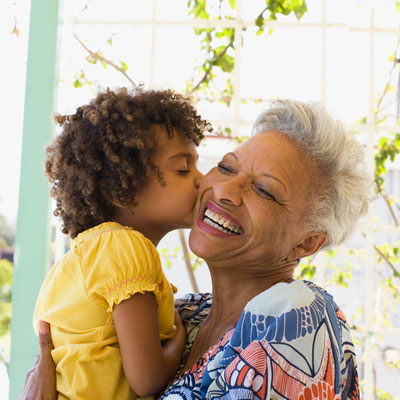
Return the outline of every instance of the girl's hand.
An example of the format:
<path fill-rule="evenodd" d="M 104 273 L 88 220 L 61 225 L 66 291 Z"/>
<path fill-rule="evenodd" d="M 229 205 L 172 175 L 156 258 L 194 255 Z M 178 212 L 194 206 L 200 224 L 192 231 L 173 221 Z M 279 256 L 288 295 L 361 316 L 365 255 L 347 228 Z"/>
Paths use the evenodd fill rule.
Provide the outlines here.
<path fill-rule="evenodd" d="M 174 365 L 176 370 L 178 369 L 181 363 L 181 359 L 183 351 L 185 346 L 186 338 L 186 330 L 177 311 L 175 309 L 174 319 L 174 323 L 177 329 L 174 336 L 163 344 L 164 356 Z"/>
<path fill-rule="evenodd" d="M 57 396 L 56 389 L 56 370 L 54 362 L 51 355 L 51 351 L 54 349 L 50 332 L 50 326 L 47 322 L 39 321 L 39 340 L 40 354 L 37 358 L 32 368 L 28 371 L 24 385 L 19 397 L 18 400 L 56 400 Z"/>

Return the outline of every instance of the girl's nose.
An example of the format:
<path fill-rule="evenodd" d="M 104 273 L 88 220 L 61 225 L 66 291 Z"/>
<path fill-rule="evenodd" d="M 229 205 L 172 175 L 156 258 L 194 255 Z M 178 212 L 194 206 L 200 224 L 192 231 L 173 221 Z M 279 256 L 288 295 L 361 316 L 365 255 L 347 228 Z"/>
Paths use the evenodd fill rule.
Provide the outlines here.
<path fill-rule="evenodd" d="M 215 183 L 213 187 L 214 196 L 216 200 L 222 203 L 230 204 L 236 206 L 240 206 L 242 203 L 242 195 L 243 183 L 241 177 L 237 176 Z"/>

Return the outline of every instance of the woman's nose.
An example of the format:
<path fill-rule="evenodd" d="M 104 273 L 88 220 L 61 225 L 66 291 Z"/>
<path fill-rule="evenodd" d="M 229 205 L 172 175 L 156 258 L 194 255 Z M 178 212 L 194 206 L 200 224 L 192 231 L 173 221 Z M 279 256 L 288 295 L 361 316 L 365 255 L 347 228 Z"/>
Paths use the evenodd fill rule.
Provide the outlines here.
<path fill-rule="evenodd" d="M 242 191 L 243 187 L 241 178 L 238 175 L 229 179 L 224 180 L 213 185 L 214 196 L 216 200 L 222 203 L 229 203 L 235 206 L 240 206 L 242 203 Z"/>

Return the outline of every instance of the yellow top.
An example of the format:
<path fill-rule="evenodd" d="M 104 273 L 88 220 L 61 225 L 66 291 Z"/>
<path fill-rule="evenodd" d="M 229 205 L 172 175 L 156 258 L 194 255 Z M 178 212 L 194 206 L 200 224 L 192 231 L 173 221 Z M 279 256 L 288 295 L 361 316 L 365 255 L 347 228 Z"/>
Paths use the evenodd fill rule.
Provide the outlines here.
<path fill-rule="evenodd" d="M 34 328 L 38 332 L 38 321 L 43 320 L 51 323 L 51 333 L 55 348 L 51 354 L 56 364 L 58 399 L 81 399 L 112 400 L 137 399 L 136 395 L 132 392 L 124 375 L 117 336 L 111 313 L 114 306 L 136 293 L 153 292 L 157 302 L 160 333 L 160 339 L 167 339 L 173 337 L 175 331 L 173 310 L 174 304 L 173 294 L 176 290 L 167 280 L 162 271 L 158 252 L 152 242 L 136 231 L 113 222 L 102 224 L 79 234 L 72 242 L 71 249 L 49 272 L 44 281 L 39 294 L 34 315 Z"/>

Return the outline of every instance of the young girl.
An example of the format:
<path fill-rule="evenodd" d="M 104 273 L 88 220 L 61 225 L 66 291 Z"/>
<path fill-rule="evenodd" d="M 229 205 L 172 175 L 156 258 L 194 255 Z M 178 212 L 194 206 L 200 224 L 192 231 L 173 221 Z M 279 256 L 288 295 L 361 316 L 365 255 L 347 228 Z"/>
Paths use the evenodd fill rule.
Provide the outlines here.
<path fill-rule="evenodd" d="M 57 390 L 61 399 L 129 399 L 156 394 L 171 378 L 178 368 L 185 341 L 185 330 L 179 318 L 174 316 L 173 288 L 161 270 L 160 259 L 155 247 L 166 233 L 178 228 L 191 227 L 193 208 L 201 175 L 196 167 L 197 155 L 196 147 L 203 138 L 204 129 L 211 130 L 210 125 L 200 117 L 186 98 L 171 91 L 147 91 L 139 89 L 133 94 L 120 90 L 101 93 L 87 105 L 78 108 L 75 114 L 56 118 L 63 128 L 62 132 L 47 149 L 46 174 L 52 184 L 51 193 L 57 204 L 54 214 L 63 220 L 62 231 L 72 237 L 71 249 L 50 271 L 43 284 L 37 302 L 34 318 L 36 330 L 40 319 L 49 322 L 55 349 L 52 354 L 57 368 Z"/>

